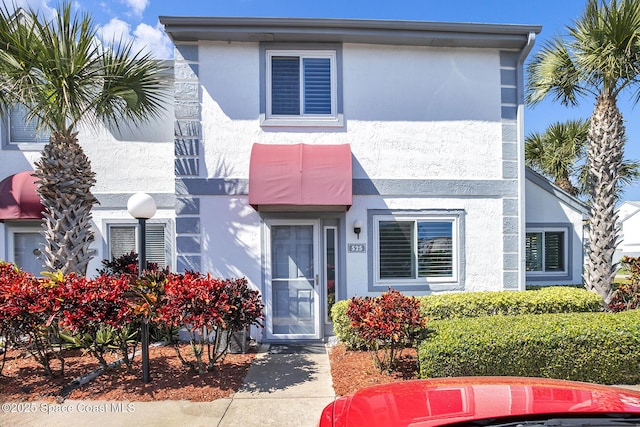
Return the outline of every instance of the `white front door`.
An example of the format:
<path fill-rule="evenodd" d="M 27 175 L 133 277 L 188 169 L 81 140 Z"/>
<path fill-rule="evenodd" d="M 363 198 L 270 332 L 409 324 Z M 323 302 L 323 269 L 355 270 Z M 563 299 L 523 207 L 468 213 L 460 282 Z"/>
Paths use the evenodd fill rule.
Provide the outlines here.
<path fill-rule="evenodd" d="M 280 340 L 320 339 L 320 293 L 318 236 L 319 222 L 312 220 L 286 221 L 274 220 L 266 223 L 268 247 L 266 264 L 266 333 L 268 339 Z"/>

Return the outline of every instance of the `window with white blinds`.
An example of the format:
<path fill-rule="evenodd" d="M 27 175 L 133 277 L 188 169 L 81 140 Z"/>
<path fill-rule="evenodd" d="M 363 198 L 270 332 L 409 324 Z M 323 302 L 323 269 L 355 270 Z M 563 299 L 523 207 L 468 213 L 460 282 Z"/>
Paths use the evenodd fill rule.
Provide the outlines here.
<path fill-rule="evenodd" d="M 138 253 L 138 246 L 137 225 L 111 225 L 109 228 L 109 252 L 111 260 L 132 252 Z M 165 228 L 163 224 L 146 224 L 146 258 L 148 262 L 156 263 L 161 267 L 167 266 L 167 258 L 165 240 Z"/>
<path fill-rule="evenodd" d="M 267 60 L 267 117 L 312 118 L 336 117 L 336 100 L 337 96 L 336 73 L 336 51 L 274 51 L 268 50 L 266 54 Z"/>
<path fill-rule="evenodd" d="M 533 230 L 529 229 L 526 234 L 525 250 L 526 260 L 526 269 L 528 272 L 549 273 L 565 273 L 567 264 L 568 253 L 567 248 L 567 231 L 561 229 L 539 230 Z"/>
<path fill-rule="evenodd" d="M 384 216 L 375 218 L 375 230 L 377 237 L 376 258 L 377 282 L 392 281 L 410 281 L 423 282 L 427 279 L 431 279 L 448 281 L 456 278 L 457 270 L 457 256 L 456 227 L 457 222 L 455 218 L 401 218 Z"/>
<path fill-rule="evenodd" d="M 36 127 L 37 121 L 27 121 L 27 109 L 22 105 L 16 105 L 10 109 L 8 120 L 8 143 L 12 145 L 31 143 L 36 143 L 43 144 L 48 142 L 49 138 L 49 132 L 38 131 Z"/>

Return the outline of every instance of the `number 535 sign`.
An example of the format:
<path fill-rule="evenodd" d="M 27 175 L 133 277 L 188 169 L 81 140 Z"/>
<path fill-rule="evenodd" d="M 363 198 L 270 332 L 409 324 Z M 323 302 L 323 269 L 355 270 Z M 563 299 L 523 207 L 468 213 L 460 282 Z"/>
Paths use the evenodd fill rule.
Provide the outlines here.
<path fill-rule="evenodd" d="M 366 244 L 362 243 L 350 243 L 347 245 L 347 249 L 348 253 L 366 253 Z"/>

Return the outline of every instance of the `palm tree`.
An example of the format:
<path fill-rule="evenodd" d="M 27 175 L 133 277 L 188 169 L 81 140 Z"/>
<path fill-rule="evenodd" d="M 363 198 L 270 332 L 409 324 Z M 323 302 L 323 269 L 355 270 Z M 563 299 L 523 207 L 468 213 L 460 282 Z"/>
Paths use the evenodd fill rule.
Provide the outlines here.
<path fill-rule="evenodd" d="M 35 10 L 20 10 L 14 14 L 5 4 L 0 11 L 0 106 L 4 112 L 17 105 L 23 105 L 28 113 L 26 119 L 35 121 L 39 130 L 50 132 L 50 139 L 34 169 L 39 185 L 38 192 L 45 208 L 43 225 L 46 242 L 43 252 L 45 268 L 50 271 L 75 272 L 84 274 L 90 259 L 89 246 L 94 238 L 91 229 L 91 210 L 96 201 L 91 192 L 95 177 L 88 159 L 79 143 L 76 129 L 80 123 L 98 126 L 101 122 L 117 127 L 124 123 L 131 124 L 145 121 L 157 116 L 161 111 L 166 87 L 162 66 L 147 54 L 133 52 L 131 43 L 111 43 L 105 46 L 98 42 L 97 29 L 90 15 L 71 12 L 71 2 L 61 5 L 54 20 L 47 21 Z"/>
<path fill-rule="evenodd" d="M 532 59 L 527 69 L 528 77 L 527 101 L 534 105 L 549 96 L 565 105 L 577 105 L 579 98 L 589 95 L 595 97 L 595 107 L 590 120 L 587 151 L 588 173 L 588 184 L 591 206 L 588 234 L 589 242 L 588 259 L 585 274 L 585 287 L 601 295 L 605 304 L 611 300 L 614 269 L 612 259 L 617 240 L 615 207 L 618 197 L 617 187 L 623 156 L 625 133 L 622 115 L 617 106 L 617 96 L 624 90 L 637 84 L 640 71 L 640 3 L 636 0 L 589 0 L 583 13 L 571 26 L 567 26 L 568 40 L 558 36 L 544 45 Z"/>
<path fill-rule="evenodd" d="M 552 123 L 544 132 L 532 132 L 525 139 L 525 164 L 553 181 L 555 185 L 574 196 L 588 196 L 587 182 L 588 178 L 588 165 L 586 161 L 586 154 L 589 126 L 589 121 L 580 119 Z M 624 159 L 619 172 L 619 180 L 616 191 L 621 194 L 625 186 L 635 182 L 640 176 L 640 164 L 634 160 Z"/>
<path fill-rule="evenodd" d="M 572 120 L 565 122 L 557 122 L 552 124 L 542 133 L 534 132 L 527 136 L 525 142 L 525 163 L 530 167 L 551 178 L 558 187 L 575 196 L 580 193 L 580 189 L 574 185 L 571 179 L 575 177 L 579 169 L 579 161 L 584 157 L 589 125 L 586 120 Z"/>

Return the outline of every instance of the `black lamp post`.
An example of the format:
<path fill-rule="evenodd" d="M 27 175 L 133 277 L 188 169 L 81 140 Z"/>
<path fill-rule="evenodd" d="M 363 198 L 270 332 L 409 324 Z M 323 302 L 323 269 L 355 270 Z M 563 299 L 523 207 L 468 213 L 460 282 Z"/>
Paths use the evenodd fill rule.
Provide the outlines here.
<path fill-rule="evenodd" d="M 140 276 L 146 267 L 146 220 L 152 218 L 156 211 L 156 203 L 150 195 L 143 193 L 135 193 L 128 199 L 127 208 L 130 215 L 139 220 L 139 264 L 138 275 Z M 149 319 L 145 316 L 143 320 L 141 331 L 142 359 L 143 383 L 150 383 L 149 352 Z"/>

